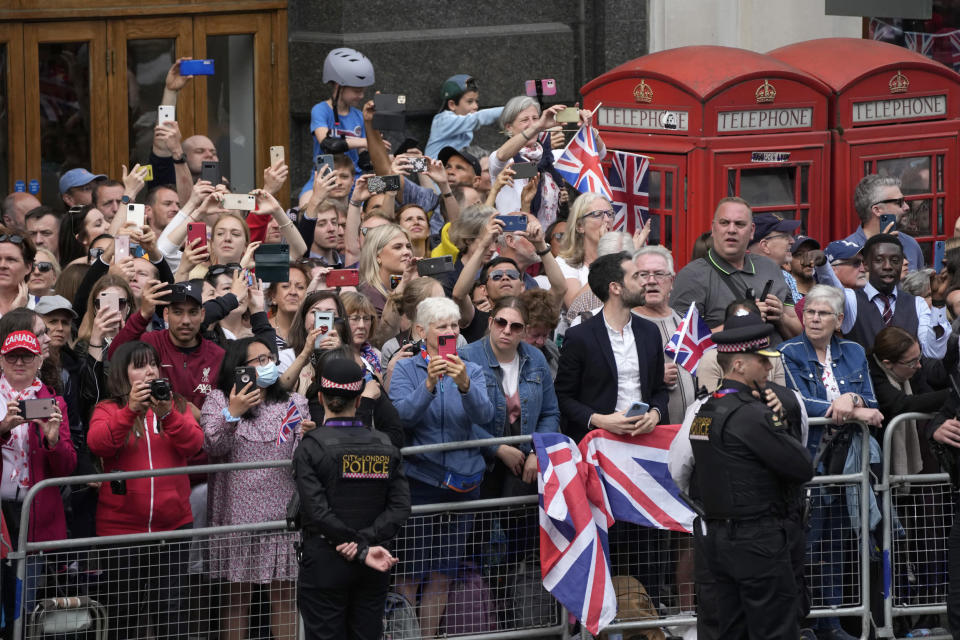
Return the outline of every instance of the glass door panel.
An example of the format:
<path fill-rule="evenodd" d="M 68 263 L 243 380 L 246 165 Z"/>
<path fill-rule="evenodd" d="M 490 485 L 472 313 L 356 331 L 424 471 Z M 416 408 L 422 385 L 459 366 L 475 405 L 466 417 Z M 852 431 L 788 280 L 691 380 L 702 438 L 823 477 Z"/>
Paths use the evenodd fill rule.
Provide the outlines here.
<path fill-rule="evenodd" d="M 49 23 L 24 25 L 25 83 L 25 91 L 27 106 L 27 165 L 31 176 L 39 176 L 41 191 L 40 199 L 45 203 L 59 202 L 58 180 L 63 171 L 78 167 L 90 169 L 95 173 L 119 174 L 110 166 L 107 141 L 110 136 L 107 114 L 105 24 L 93 22 L 80 22 L 68 24 Z"/>

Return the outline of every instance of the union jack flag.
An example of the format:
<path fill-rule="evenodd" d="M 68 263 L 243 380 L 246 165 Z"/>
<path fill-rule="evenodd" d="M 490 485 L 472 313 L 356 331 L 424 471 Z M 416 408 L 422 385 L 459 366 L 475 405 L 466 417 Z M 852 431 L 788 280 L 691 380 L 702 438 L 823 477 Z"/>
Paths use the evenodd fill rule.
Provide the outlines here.
<path fill-rule="evenodd" d="M 608 528 L 612 523 L 599 479 L 582 457 L 573 440 L 559 433 L 534 433 L 533 438 L 538 458 L 540 506 L 539 512 L 541 569 L 544 587 L 595 635 L 616 616 L 616 595 L 611 581 L 609 565 Z"/>
<path fill-rule="evenodd" d="M 632 234 L 646 224 L 649 217 L 649 204 L 648 171 L 650 164 L 650 158 L 636 154 L 614 151 L 609 174 L 609 179 L 616 216 L 612 228 L 616 230 L 624 230 Z"/>
<path fill-rule="evenodd" d="M 292 399 L 289 402 L 287 411 L 279 429 L 276 446 L 280 446 L 281 443 L 285 443 L 293 434 L 302 421 L 302 417 L 297 407 Z"/>
<path fill-rule="evenodd" d="M 675 363 L 682 367 L 692 374 L 695 374 L 700 360 L 705 352 L 715 347 L 711 337 L 711 331 L 700 316 L 695 303 L 692 303 L 681 324 L 664 348 L 665 354 L 671 357 Z"/>
<path fill-rule="evenodd" d="M 571 140 L 560 156 L 554 162 L 554 167 L 566 181 L 572 185 L 581 193 L 592 192 L 601 194 L 609 200 L 613 199 L 610 187 L 601 166 L 596 136 L 591 128 L 583 126 Z"/>
<path fill-rule="evenodd" d="M 592 430 L 579 444 L 585 459 L 597 472 L 605 490 L 610 513 L 615 521 L 626 521 L 648 527 L 691 533 L 694 514 L 679 496 L 679 490 L 668 471 L 668 451 L 681 425 L 659 425 L 651 433 L 635 436 L 620 436 L 601 429 Z"/>

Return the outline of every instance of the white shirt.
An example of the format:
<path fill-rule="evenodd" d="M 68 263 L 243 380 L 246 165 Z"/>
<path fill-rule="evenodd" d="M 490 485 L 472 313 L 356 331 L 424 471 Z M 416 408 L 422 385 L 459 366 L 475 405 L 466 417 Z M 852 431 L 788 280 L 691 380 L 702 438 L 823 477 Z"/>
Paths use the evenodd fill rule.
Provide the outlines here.
<path fill-rule="evenodd" d="M 499 363 L 502 373 L 501 387 L 506 398 L 513 395 L 518 391 L 519 371 L 520 368 L 519 355 L 518 353 L 510 363 Z"/>
<path fill-rule="evenodd" d="M 609 325 L 604 314 L 604 320 L 617 368 L 617 400 L 614 411 L 626 411 L 633 403 L 641 399 L 641 389 L 639 371 L 639 362 L 632 325 L 632 314 L 620 332 Z"/>

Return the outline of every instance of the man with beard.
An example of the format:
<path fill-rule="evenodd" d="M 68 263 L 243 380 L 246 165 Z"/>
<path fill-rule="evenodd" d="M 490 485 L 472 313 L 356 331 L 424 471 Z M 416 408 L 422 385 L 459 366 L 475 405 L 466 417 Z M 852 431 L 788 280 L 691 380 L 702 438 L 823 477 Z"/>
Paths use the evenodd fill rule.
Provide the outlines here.
<path fill-rule="evenodd" d="M 664 358 L 659 331 L 654 324 L 632 313 L 631 308 L 644 304 L 644 286 L 639 276 L 640 271 L 629 253 L 621 252 L 600 257 L 591 264 L 588 279 L 589 286 L 604 304 L 602 311 L 566 333 L 555 385 L 562 416 L 561 428 L 564 433 L 578 441 L 592 428 L 603 428 L 615 434 L 628 435 L 651 432 L 657 424 L 668 422 L 668 391 L 664 381 Z M 627 410 L 638 400 L 650 405 L 647 412 L 631 417 L 626 416 Z"/>
<path fill-rule="evenodd" d="M 193 280 L 175 283 L 172 287 L 164 282 L 149 280 L 141 295 L 139 313 L 132 313 L 110 346 L 107 356 L 112 357 L 119 345 L 135 340 L 141 340 L 153 346 L 158 351 L 163 369 L 170 381 L 172 389 L 197 407 L 201 407 L 218 376 L 220 364 L 224 356 L 224 350 L 212 342 L 201 337 L 201 328 L 204 318 L 202 303 L 202 280 Z M 153 317 L 156 307 L 164 304 L 163 318 L 169 329 L 146 332 L 147 325 Z"/>

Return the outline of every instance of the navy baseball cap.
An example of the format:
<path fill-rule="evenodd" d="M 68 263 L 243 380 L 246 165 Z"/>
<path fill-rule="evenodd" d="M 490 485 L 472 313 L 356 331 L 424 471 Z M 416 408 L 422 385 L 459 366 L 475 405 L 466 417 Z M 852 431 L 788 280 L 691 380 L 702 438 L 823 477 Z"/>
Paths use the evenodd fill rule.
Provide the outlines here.
<path fill-rule="evenodd" d="M 93 174 L 88 170 L 81 168 L 77 168 L 68 171 L 63 174 L 59 181 L 59 190 L 61 195 L 66 193 L 69 189 L 84 186 L 95 180 L 108 178 L 103 174 Z"/>
<path fill-rule="evenodd" d="M 813 238 L 803 235 L 796 235 L 790 249 L 791 253 L 797 253 L 801 246 L 808 244 L 812 245 L 812 248 L 819 250 L 821 246 L 819 242 Z"/>
<path fill-rule="evenodd" d="M 837 261 L 851 259 L 862 251 L 862 246 L 858 243 L 847 240 L 837 240 L 828 244 L 825 250 L 825 256 L 828 262 L 832 264 Z"/>
<path fill-rule="evenodd" d="M 780 232 L 792 235 L 795 230 L 800 226 L 801 222 L 797 220 L 788 219 L 778 214 L 768 213 L 761 213 L 753 216 L 753 221 L 755 225 L 755 230 L 751 243 L 756 243 L 775 232 Z"/>
<path fill-rule="evenodd" d="M 482 172 L 481 165 L 478 159 L 465 150 L 457 150 L 450 146 L 445 146 L 438 154 L 437 159 L 446 165 L 450 157 L 456 155 L 464 159 L 473 169 L 476 175 L 480 176 Z"/>

